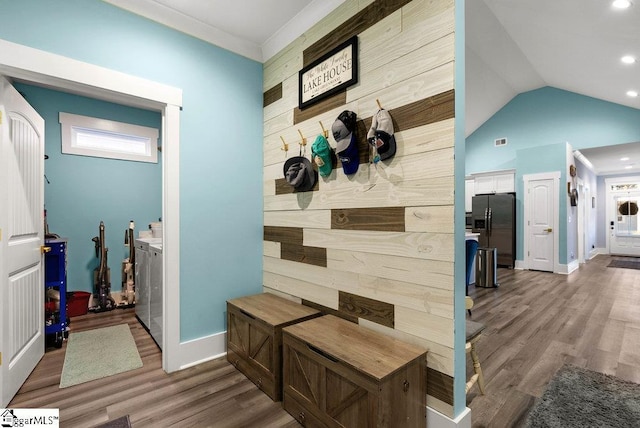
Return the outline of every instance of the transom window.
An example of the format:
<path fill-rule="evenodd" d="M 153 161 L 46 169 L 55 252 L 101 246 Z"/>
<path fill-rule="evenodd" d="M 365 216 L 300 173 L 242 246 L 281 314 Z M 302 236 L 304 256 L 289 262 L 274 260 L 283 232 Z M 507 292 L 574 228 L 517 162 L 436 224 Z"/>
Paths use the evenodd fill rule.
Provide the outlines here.
<path fill-rule="evenodd" d="M 159 133 L 157 129 L 143 126 L 60 112 L 59 117 L 62 134 L 62 153 L 68 154 L 157 163 L 157 144 Z"/>

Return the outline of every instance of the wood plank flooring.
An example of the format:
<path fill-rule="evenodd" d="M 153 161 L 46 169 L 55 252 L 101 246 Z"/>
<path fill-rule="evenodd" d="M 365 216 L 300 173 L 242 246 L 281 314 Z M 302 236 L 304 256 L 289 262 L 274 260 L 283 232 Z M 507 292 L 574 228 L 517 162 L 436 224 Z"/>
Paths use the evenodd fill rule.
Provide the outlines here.
<path fill-rule="evenodd" d="M 218 359 L 168 375 L 161 368 L 161 352 L 153 340 L 136 319 L 134 309 L 118 310 L 99 314 L 89 314 L 71 319 L 70 330 L 74 332 L 126 323 L 130 326 L 143 363 L 142 368 L 106 378 L 62 389 L 58 389 L 64 358 L 66 340 L 61 349 L 50 348 L 9 405 L 13 408 L 28 408 L 51 407 L 60 409 L 61 428 L 93 427 L 128 414 L 133 427 L 254 427 L 299 427 L 298 423 L 282 409 L 280 403 L 275 403 L 224 359 Z"/>
<path fill-rule="evenodd" d="M 540 397 L 552 376 L 565 362 L 634 382 L 640 383 L 640 270 L 607 267 L 612 257 L 601 255 L 589 261 L 569 276 L 541 272 L 498 269 L 499 288 L 470 288 L 469 293 L 475 302 L 471 319 L 485 323 L 487 327 L 477 345 L 478 352 L 485 377 L 487 394 L 481 397 L 476 385 L 467 393 L 467 405 L 472 409 L 472 427 L 518 427 L 522 424 L 536 398 Z M 466 373 L 474 373 L 468 357 Z"/>
<path fill-rule="evenodd" d="M 518 427 L 557 369 L 566 362 L 640 383 L 640 270 L 606 267 L 612 257 L 599 255 L 568 276 L 541 272 L 498 269 L 499 289 L 469 288 L 475 303 L 471 318 L 485 323 L 487 328 L 477 346 L 485 376 L 487 395 L 480 396 L 475 385 L 467 396 L 467 404 L 472 410 L 472 427 Z M 126 323 L 130 326 L 144 364 L 140 369 L 64 389 L 58 388 L 66 344 L 59 350 L 51 347 L 11 403 L 9 407 L 56 407 L 60 409 L 61 427 L 92 427 L 128 414 L 134 428 L 174 426 L 189 427 L 299 427 L 278 403 L 274 403 L 224 359 L 218 359 L 169 375 L 162 371 L 160 350 L 136 319 L 132 309 L 72 318 L 71 332 Z M 467 371 L 473 373 L 468 360 Z"/>

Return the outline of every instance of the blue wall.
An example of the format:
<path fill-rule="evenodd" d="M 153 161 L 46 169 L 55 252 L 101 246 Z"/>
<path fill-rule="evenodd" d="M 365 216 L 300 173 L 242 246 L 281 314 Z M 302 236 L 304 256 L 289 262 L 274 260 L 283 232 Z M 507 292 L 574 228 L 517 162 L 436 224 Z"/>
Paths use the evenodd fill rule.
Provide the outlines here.
<path fill-rule="evenodd" d="M 560 264 L 570 263 L 570 254 L 576 243 L 567 241 L 568 223 L 568 199 L 563 189 L 567 182 L 566 143 L 570 144 L 573 149 L 581 149 L 640 141 L 640 110 L 623 106 L 551 87 L 545 87 L 518 95 L 466 139 L 466 174 L 506 169 L 516 169 L 517 225 L 517 260 L 523 260 L 523 188 L 522 175 L 555 171 L 561 171 L 560 212 Z M 498 138 L 508 138 L 507 146 L 495 147 L 493 141 Z M 596 228 L 604 226 L 597 223 Z"/>
<path fill-rule="evenodd" d="M 48 180 L 45 184 L 45 204 L 50 232 L 68 238 L 67 270 L 68 290 L 93 291 L 93 270 L 98 264 L 92 238 L 98 235 L 100 220 L 105 222 L 105 241 L 108 248 L 108 260 L 111 271 L 111 286 L 114 293 L 121 290 L 120 266 L 123 259 L 129 255 L 124 243 L 124 232 L 132 219 L 136 222 L 136 230 L 146 229 L 150 221 L 157 221 L 162 211 L 161 187 L 162 173 L 161 163 L 147 163 L 62 154 L 59 112 L 66 112 L 161 129 L 161 115 L 157 112 L 151 112 L 23 84 L 14 84 L 45 121 L 45 153 L 50 157 L 45 162 L 45 174 Z"/>
<path fill-rule="evenodd" d="M 532 147 L 568 142 L 576 149 L 613 145 L 640 141 L 640 110 L 549 87 L 539 89 L 520 94 L 514 98 L 466 139 L 466 174 L 494 170 L 516 168 L 516 150 Z M 506 146 L 494 148 L 494 139 L 505 137 L 509 140 Z"/>
<path fill-rule="evenodd" d="M 0 38 L 177 87 L 183 89 L 183 107 L 180 132 L 181 290 L 181 341 L 190 340 L 225 330 L 225 299 L 261 291 L 262 274 L 262 64 L 250 60 L 127 12 L 98 0 L 26 0 L 21 2 L 3 1 L 0 16 Z"/>

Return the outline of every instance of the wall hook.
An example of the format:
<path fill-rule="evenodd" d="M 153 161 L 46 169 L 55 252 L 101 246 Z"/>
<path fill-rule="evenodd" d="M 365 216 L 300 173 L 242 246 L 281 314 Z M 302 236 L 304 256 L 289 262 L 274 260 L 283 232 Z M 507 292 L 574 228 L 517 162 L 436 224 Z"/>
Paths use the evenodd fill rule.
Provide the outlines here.
<path fill-rule="evenodd" d="M 319 121 L 319 123 L 321 127 L 323 134 L 324 138 L 327 139 L 328 137 L 328 130 L 325 129 L 321 121 Z"/>
<path fill-rule="evenodd" d="M 379 110 L 383 110 L 383 107 L 382 107 L 380 102 L 379 99 L 376 99 L 376 102 L 378 106 Z"/>
<path fill-rule="evenodd" d="M 298 133 L 299 133 L 301 138 L 301 142 L 299 144 L 302 146 L 306 146 L 307 142 L 306 137 L 305 139 L 303 135 L 300 130 L 301 129 L 298 129 Z"/>
<path fill-rule="evenodd" d="M 288 144 L 287 144 L 282 136 L 280 136 L 281 141 L 282 139 L 283 147 L 282 145 L 281 150 L 282 150 L 286 152 L 288 151 Z"/>

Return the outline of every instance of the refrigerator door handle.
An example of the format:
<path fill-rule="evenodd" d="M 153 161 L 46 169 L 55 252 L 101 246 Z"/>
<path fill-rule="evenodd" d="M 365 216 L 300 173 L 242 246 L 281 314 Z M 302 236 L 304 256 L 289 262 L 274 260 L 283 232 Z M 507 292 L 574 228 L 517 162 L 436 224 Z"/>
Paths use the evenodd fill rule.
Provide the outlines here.
<path fill-rule="evenodd" d="M 484 219 L 484 228 L 485 234 L 488 233 L 488 212 L 489 208 L 485 208 Z"/>
<path fill-rule="evenodd" d="M 492 209 L 490 208 L 488 208 L 488 220 L 487 222 L 488 234 L 490 237 L 492 230 Z"/>

